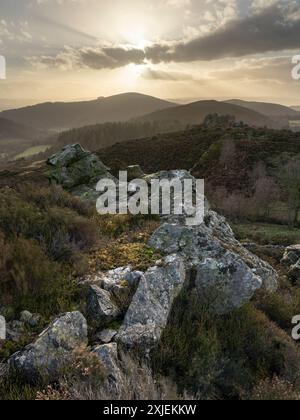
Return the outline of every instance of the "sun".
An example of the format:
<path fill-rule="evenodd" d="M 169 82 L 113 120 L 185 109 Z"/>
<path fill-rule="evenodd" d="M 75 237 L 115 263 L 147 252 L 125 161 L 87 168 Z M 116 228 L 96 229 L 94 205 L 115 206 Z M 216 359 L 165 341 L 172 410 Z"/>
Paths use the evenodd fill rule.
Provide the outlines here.
<path fill-rule="evenodd" d="M 142 26 L 137 28 L 131 29 L 131 31 L 127 33 L 127 38 L 130 44 L 135 47 L 144 50 L 147 44 L 145 30 Z"/>
<path fill-rule="evenodd" d="M 144 49 L 147 44 L 147 33 L 148 33 L 145 21 L 144 21 L 139 17 L 132 15 L 128 15 L 123 17 L 122 21 L 119 24 L 119 34 L 122 40 L 133 47 L 140 49 Z"/>

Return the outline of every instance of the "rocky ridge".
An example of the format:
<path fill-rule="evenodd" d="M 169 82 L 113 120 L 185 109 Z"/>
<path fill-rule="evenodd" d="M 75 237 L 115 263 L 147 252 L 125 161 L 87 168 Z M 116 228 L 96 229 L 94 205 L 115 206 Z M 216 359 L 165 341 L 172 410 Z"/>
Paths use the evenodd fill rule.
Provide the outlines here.
<path fill-rule="evenodd" d="M 31 382 L 36 380 L 40 372 L 51 380 L 57 378 L 61 368 L 69 359 L 76 346 L 88 346 L 87 325 L 93 328 L 95 340 L 91 351 L 98 356 L 116 383 L 122 380 L 119 352 L 133 349 L 143 358 L 151 358 L 151 351 L 159 340 L 166 326 L 175 301 L 183 290 L 196 290 L 199 297 L 199 305 L 204 303 L 216 314 L 227 314 L 249 302 L 258 290 L 263 289 L 271 293 L 276 291 L 278 277 L 276 271 L 268 264 L 243 247 L 236 239 L 231 228 L 224 218 L 210 209 L 206 201 L 204 222 L 198 226 L 187 226 L 185 217 L 163 217 L 161 226 L 153 233 L 148 245 L 162 253 L 164 257 L 145 272 L 134 271 L 131 266 L 118 268 L 108 272 L 100 272 L 85 277 L 82 281 L 89 288 L 85 317 L 77 312 L 62 315 L 55 320 L 51 326 L 40 335 L 36 342 L 11 357 L 9 364 Z M 84 199 L 94 200 L 98 197 L 95 187 L 101 176 L 111 176 L 108 170 L 96 156 L 83 150 L 79 145 L 68 146 L 61 152 L 49 159 L 48 178 Z M 169 178 L 192 179 L 188 171 L 166 171 L 145 178 Z M 112 322 L 117 322 L 120 326 L 112 328 Z"/>

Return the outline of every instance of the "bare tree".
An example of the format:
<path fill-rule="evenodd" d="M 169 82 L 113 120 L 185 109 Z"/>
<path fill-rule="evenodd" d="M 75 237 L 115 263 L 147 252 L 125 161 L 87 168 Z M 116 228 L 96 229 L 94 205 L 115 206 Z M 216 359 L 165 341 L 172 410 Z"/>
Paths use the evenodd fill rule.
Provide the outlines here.
<path fill-rule="evenodd" d="M 279 199 L 281 194 L 280 188 L 276 182 L 271 176 L 264 175 L 257 179 L 255 183 L 255 191 L 253 197 L 253 204 L 256 208 L 259 215 L 262 213 L 263 218 L 268 219 L 270 218 L 272 208 Z"/>
<path fill-rule="evenodd" d="M 280 177 L 282 184 L 285 188 L 288 200 L 289 222 L 290 226 L 296 226 L 298 223 L 299 214 L 300 210 L 300 159 L 293 159 L 288 162 L 282 169 L 280 172 Z"/>

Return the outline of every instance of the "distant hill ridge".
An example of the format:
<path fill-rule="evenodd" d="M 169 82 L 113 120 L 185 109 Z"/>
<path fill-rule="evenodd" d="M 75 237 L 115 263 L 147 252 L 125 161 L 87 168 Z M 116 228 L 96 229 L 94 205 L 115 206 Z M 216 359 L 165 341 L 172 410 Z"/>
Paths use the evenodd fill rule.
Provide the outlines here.
<path fill-rule="evenodd" d="M 175 106 L 176 104 L 150 96 L 136 93 L 127 93 L 104 98 L 100 98 L 91 101 L 73 102 L 65 102 L 45 103 L 18 109 L 3 111 L 0 116 L 23 124 L 27 124 L 35 128 L 59 131 L 90 125 L 111 122 L 120 122 L 130 120 L 151 112 Z"/>
<path fill-rule="evenodd" d="M 242 121 L 251 126 L 262 127 L 277 128 L 277 123 L 267 116 L 241 106 L 229 103 L 210 100 L 212 101 L 200 101 L 185 105 L 178 106 L 148 114 L 138 119 L 140 121 L 172 121 L 177 120 L 183 123 L 194 125 L 197 124 L 202 124 L 208 114 L 231 115 L 235 117 L 237 121 Z"/>
<path fill-rule="evenodd" d="M 260 113 L 267 116 L 272 117 L 300 118 L 300 106 L 298 111 L 292 108 L 285 106 L 273 103 L 257 102 L 246 101 L 235 99 L 231 100 L 225 102 L 231 104 L 232 104 L 244 107 Z"/>

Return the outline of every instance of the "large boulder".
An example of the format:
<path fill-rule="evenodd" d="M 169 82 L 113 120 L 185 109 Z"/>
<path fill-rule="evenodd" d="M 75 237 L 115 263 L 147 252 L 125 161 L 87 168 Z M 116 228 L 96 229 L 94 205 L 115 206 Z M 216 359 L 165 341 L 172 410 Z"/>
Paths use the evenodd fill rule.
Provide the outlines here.
<path fill-rule="evenodd" d="M 79 312 L 73 312 L 64 314 L 57 318 L 39 337 L 34 343 L 29 345 L 23 350 L 13 355 L 9 361 L 10 368 L 17 372 L 21 376 L 31 383 L 46 382 L 57 380 L 65 367 L 67 367 L 71 359 L 75 349 L 87 345 L 88 341 L 87 332 L 87 323 L 83 315 Z"/>
<path fill-rule="evenodd" d="M 221 258 L 207 258 L 197 266 L 195 285 L 199 292 L 199 296 L 209 307 L 213 311 L 218 314 L 226 314 L 248 302 L 257 290 L 261 288 L 262 284 L 261 278 L 256 275 L 238 255 L 227 251 Z"/>
<path fill-rule="evenodd" d="M 159 340 L 166 325 L 175 299 L 181 291 L 185 283 L 186 277 L 186 273 L 184 263 L 182 258 L 176 255 L 165 257 L 165 260 L 160 262 L 161 265 L 150 268 L 140 279 L 139 285 L 127 312 L 122 326 L 116 338 L 117 341 L 127 348 L 137 348 L 148 354 L 155 343 Z"/>
<path fill-rule="evenodd" d="M 255 276 L 259 277 L 261 281 L 261 285 L 269 292 L 276 291 L 278 284 L 278 276 L 275 270 L 268 264 L 250 252 L 239 243 L 235 238 L 231 228 L 227 223 L 225 219 L 214 212 L 208 211 L 206 214 L 204 223 L 198 226 L 187 226 L 183 224 L 177 224 L 165 223 L 154 233 L 149 242 L 149 245 L 163 253 L 169 254 L 176 253 L 182 256 L 185 262 L 190 269 L 195 269 L 207 259 L 211 259 L 220 260 L 228 251 L 236 255 L 236 259 L 242 259 Z"/>
<path fill-rule="evenodd" d="M 54 167 L 61 168 L 71 166 L 74 162 L 78 162 L 78 161 L 87 157 L 90 155 L 90 152 L 86 151 L 78 144 L 73 144 L 75 145 L 69 145 L 65 146 L 62 150 L 56 153 L 49 158 L 47 162 L 50 165 Z"/>
<path fill-rule="evenodd" d="M 110 323 L 118 319 L 121 314 L 120 310 L 113 300 L 111 293 L 103 289 L 96 285 L 90 285 L 87 302 L 87 314 L 89 319 L 93 326 L 102 327 L 106 327 Z"/>
<path fill-rule="evenodd" d="M 49 169 L 47 175 L 51 182 L 61 185 L 64 188 L 83 198 L 96 200 L 99 195 L 96 190 L 96 185 L 102 178 L 115 179 L 109 172 L 109 169 L 104 165 L 96 155 L 83 149 L 79 144 L 75 144 L 66 146 L 59 152 L 50 157 L 47 162 Z"/>

